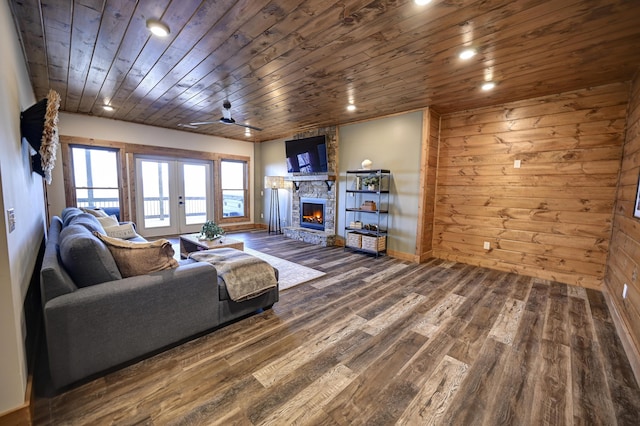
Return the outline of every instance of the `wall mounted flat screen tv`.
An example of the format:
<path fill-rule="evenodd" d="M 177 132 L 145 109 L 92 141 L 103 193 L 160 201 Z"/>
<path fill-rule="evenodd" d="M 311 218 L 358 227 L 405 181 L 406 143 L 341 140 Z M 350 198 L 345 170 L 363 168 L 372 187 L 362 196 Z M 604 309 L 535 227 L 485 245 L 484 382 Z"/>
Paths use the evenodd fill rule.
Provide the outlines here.
<path fill-rule="evenodd" d="M 287 166 L 288 173 L 328 173 L 326 135 L 318 136 L 294 140 L 285 141 L 285 147 Z"/>

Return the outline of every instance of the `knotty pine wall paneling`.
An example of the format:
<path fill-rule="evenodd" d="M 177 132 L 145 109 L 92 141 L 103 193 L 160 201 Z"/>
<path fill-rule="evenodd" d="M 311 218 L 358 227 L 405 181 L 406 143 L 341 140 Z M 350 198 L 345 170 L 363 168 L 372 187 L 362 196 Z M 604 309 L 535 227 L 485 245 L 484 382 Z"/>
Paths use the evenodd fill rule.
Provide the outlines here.
<path fill-rule="evenodd" d="M 608 293 L 609 302 L 614 304 L 614 309 L 622 320 L 623 330 L 619 330 L 619 334 L 626 333 L 630 338 L 637 359 L 640 355 L 640 280 L 638 276 L 640 272 L 640 219 L 633 216 L 634 206 L 640 170 L 640 69 L 632 83 L 627 118 L 627 126 L 623 157 L 617 194 L 610 251 L 607 263 L 605 282 Z M 628 286 L 627 297 L 623 300 L 622 295 L 624 283 Z M 640 377 L 640 369 L 636 358 L 636 375 Z"/>
<path fill-rule="evenodd" d="M 433 227 L 435 200 L 436 181 L 438 161 L 438 145 L 439 137 L 440 115 L 430 107 L 424 110 L 423 120 L 422 145 L 420 172 L 420 187 L 421 201 L 419 206 L 418 221 L 419 223 L 417 235 L 417 253 L 420 262 L 424 261 L 432 257 L 433 239 Z"/>
<path fill-rule="evenodd" d="M 440 152 L 437 183 L 433 254 L 437 257 L 601 290 L 611 233 L 613 212 L 623 143 L 629 87 L 625 82 L 607 85 L 484 108 L 443 115 L 441 122 Z M 490 250 L 483 249 L 483 242 L 490 242 Z M 514 160 L 520 160 L 521 168 L 514 168 Z"/>

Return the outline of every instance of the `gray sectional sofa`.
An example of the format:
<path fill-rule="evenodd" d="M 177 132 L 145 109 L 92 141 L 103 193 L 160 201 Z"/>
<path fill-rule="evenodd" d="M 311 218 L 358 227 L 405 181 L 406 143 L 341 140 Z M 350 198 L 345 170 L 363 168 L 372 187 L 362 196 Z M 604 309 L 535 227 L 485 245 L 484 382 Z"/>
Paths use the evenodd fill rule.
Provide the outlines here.
<path fill-rule="evenodd" d="M 47 239 L 41 272 L 41 291 L 50 370 L 53 385 L 58 388 L 139 358 L 240 317 L 272 306 L 278 299 L 278 288 L 238 304 L 229 298 L 223 280 L 219 278 L 215 267 L 209 264 L 188 259 L 179 261 L 178 267 L 144 275 L 122 278 L 108 248 L 92 232 L 105 233 L 96 217 L 75 208 L 68 208 L 52 220 Z M 137 235 L 131 240 L 144 241 L 141 236 Z"/>

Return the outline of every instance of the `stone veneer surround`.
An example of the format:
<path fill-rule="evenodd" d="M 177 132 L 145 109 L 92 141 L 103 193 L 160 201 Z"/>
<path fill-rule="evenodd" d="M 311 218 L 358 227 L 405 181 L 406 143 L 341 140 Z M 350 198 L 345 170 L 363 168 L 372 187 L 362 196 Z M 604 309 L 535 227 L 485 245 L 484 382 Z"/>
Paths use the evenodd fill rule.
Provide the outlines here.
<path fill-rule="evenodd" d="M 337 180 L 333 182 L 331 191 L 325 182 L 326 175 L 318 175 L 318 180 L 310 180 L 309 176 L 305 174 L 305 181 L 299 181 L 299 189 L 293 191 L 292 200 L 292 226 L 283 228 L 286 237 L 313 244 L 325 246 L 335 246 L 336 232 L 336 202 Z M 300 209 L 300 198 L 317 198 L 325 200 L 325 230 L 323 231 L 299 227 Z M 328 168 L 328 175 L 337 175 L 337 162 L 338 144 L 336 127 L 327 127 L 294 135 L 294 139 L 298 139 L 326 134 L 327 144 Z M 295 180 L 295 176 L 289 176 L 287 180 Z"/>

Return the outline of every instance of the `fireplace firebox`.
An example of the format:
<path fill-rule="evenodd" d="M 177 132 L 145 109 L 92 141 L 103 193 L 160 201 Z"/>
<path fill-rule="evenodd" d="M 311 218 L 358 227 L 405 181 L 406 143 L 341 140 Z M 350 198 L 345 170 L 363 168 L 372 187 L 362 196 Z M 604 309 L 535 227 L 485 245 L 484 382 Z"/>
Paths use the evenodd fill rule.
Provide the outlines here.
<path fill-rule="evenodd" d="M 300 226 L 306 228 L 318 230 L 325 230 L 324 220 L 326 200 L 315 198 L 301 198 L 300 201 L 301 208 L 300 209 Z"/>

